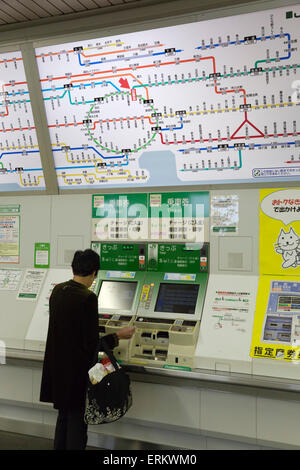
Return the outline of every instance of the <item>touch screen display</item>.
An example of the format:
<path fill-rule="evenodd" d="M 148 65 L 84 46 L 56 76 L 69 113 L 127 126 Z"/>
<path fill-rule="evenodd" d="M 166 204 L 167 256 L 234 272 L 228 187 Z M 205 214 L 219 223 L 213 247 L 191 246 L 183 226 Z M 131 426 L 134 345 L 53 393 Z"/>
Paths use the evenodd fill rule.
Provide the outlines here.
<path fill-rule="evenodd" d="M 129 310 L 131 310 L 133 303 L 137 286 L 137 282 L 119 281 L 106 281 L 106 280 L 102 282 L 98 298 L 98 307 L 101 309 Z"/>
<path fill-rule="evenodd" d="M 160 286 L 156 304 L 155 307 L 155 311 L 160 312 L 178 313 L 189 314 L 194 314 L 199 290 L 199 285 L 184 284 L 172 283 L 162 283 Z"/>

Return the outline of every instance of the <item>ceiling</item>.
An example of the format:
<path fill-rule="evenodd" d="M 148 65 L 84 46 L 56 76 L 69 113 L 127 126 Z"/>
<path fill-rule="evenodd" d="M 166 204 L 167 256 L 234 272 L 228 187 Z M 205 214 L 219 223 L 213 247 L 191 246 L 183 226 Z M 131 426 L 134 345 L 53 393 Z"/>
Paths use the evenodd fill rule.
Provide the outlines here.
<path fill-rule="evenodd" d="M 267 0 L 165 0 L 0 0 L 0 28 L 2 32 L 15 28 L 19 29 L 37 25 L 48 24 L 51 22 L 69 20 L 87 17 L 99 17 L 99 14 L 111 12 L 115 14 L 119 13 L 117 17 L 122 17 L 122 12 L 129 8 L 132 12 L 147 6 L 151 6 L 155 8 L 161 7 L 166 4 L 167 12 L 171 13 L 172 11 L 180 9 L 184 11 L 207 10 L 207 9 L 231 6 L 248 3 L 263 3 Z M 294 0 L 297 4 L 299 0 Z"/>
<path fill-rule="evenodd" d="M 100 9 L 117 6 L 136 3 L 138 4 L 140 0 L 0 0 L 0 25 L 7 25 L 19 23 L 27 23 L 31 21 L 44 19 L 45 18 L 55 18 L 72 14 L 90 12 L 93 10 L 98 13 Z"/>
<path fill-rule="evenodd" d="M 41 41 L 52 37 L 76 34 L 108 28 L 124 26 L 145 21 L 159 20 L 165 18 L 197 13 L 217 9 L 227 8 L 231 9 L 241 5 L 245 6 L 253 4 L 261 8 L 267 3 L 274 1 L 280 2 L 280 0 L 0 0 L 0 46 L 13 48 L 16 44 L 25 43 L 29 41 Z M 293 0 L 281 0 L 282 4 Z M 300 0 L 294 0 L 297 4 Z"/>

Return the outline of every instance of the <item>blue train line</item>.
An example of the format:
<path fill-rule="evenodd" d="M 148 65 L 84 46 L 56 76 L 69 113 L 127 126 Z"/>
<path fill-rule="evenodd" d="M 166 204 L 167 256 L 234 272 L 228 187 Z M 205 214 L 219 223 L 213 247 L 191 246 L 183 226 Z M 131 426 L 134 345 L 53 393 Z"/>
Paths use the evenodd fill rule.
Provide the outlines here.
<path fill-rule="evenodd" d="M 263 41 L 267 39 L 282 38 L 280 37 L 286 36 L 288 39 L 288 55 L 285 57 L 278 58 L 279 60 L 283 60 L 288 59 L 291 57 L 291 42 L 290 44 L 291 37 L 289 33 L 281 33 L 283 34 L 278 34 L 265 36 L 257 37 L 256 36 L 255 41 Z M 200 46 L 196 47 L 196 49 L 201 50 L 219 47 L 224 47 L 224 44 L 228 45 L 241 44 L 247 44 L 247 40 L 243 39 L 241 40 L 234 41 L 230 41 L 227 43 L 218 43 Z"/>
<path fill-rule="evenodd" d="M 127 60 L 134 60 L 142 58 L 148 58 L 153 56 L 166 55 L 166 52 L 161 52 L 149 54 L 139 55 L 137 56 L 125 57 L 114 59 L 102 61 L 98 61 L 92 62 L 82 63 L 81 59 L 81 55 L 80 51 L 78 51 L 78 55 L 79 65 L 84 67 L 92 65 L 102 64 Z M 180 49 L 178 50 L 173 51 L 177 53 L 184 51 Z"/>
<path fill-rule="evenodd" d="M 183 120 L 181 116 L 180 119 L 181 123 L 180 127 L 176 127 L 170 126 L 169 128 L 165 128 L 159 129 L 162 131 L 179 130 L 183 128 Z"/>
<path fill-rule="evenodd" d="M 228 145 L 228 147 L 224 149 L 222 149 L 217 146 L 218 147 L 212 147 L 194 148 L 192 149 L 196 151 L 215 150 L 225 151 L 231 149 L 237 149 L 242 150 L 247 148 L 252 149 L 250 148 L 271 147 L 275 144 L 273 143 L 265 143 L 263 144 L 246 144 L 241 147 L 236 147 L 233 145 Z M 281 146 L 284 145 L 299 145 L 299 141 L 295 141 L 297 142 L 284 142 L 280 143 L 276 142 L 276 144 Z M 185 153 L 189 151 L 189 149 L 178 149 L 179 152 Z"/>
<path fill-rule="evenodd" d="M 57 97 L 53 97 L 43 98 L 44 102 L 45 101 L 52 99 L 62 99 L 68 93 L 71 105 L 72 104 L 77 104 L 71 102 L 70 91 L 70 89 L 67 89 L 63 86 L 61 87 L 57 87 L 53 90 L 52 88 L 44 89 L 42 89 L 42 93 L 51 91 L 64 90 L 65 90 L 63 94 L 61 96 Z M 72 89 L 77 88 L 79 88 L 83 86 L 84 88 L 98 85 L 109 84 L 119 92 L 121 91 L 113 82 L 104 80 L 106 81 L 93 83 L 93 85 L 91 84 L 74 85 L 70 88 Z M 12 96 L 29 94 L 29 91 L 21 91 L 23 92 L 11 93 L 7 93 L 7 96 Z M 86 101 L 85 103 L 95 102 L 93 101 L 95 100 L 91 101 Z M 30 100 L 26 100 L 26 102 L 30 102 Z M 2 104 L 4 103 L 0 103 L 0 105 Z"/>
<path fill-rule="evenodd" d="M 101 154 L 98 150 L 91 146 L 89 147 L 80 147 L 70 148 L 70 151 L 75 150 L 92 150 L 99 155 L 102 159 L 107 160 L 118 159 L 125 158 L 125 162 L 120 165 L 123 166 L 129 166 L 128 155 L 127 154 L 116 156 L 110 156 L 106 157 Z M 54 168 L 57 170 L 74 169 L 74 168 L 78 169 L 85 168 L 95 168 L 95 164 L 91 165 L 81 166 L 77 166 L 58 167 Z M 8 155 L 15 155 L 19 154 L 24 155 L 25 151 L 18 151 L 14 152 L 3 152 L 0 156 L 0 161 L 3 156 Z M 33 168 L 31 169 L 27 168 L 23 171 L 42 171 L 42 168 Z M 40 153 L 39 150 L 30 150 L 25 152 L 26 154 L 33 153 Z M 58 149 L 54 149 L 51 151 L 56 152 L 65 151 L 63 147 Z M 114 167 L 114 164 L 110 164 L 105 167 Z M 14 172 L 17 170 L 8 170 L 8 172 Z"/>

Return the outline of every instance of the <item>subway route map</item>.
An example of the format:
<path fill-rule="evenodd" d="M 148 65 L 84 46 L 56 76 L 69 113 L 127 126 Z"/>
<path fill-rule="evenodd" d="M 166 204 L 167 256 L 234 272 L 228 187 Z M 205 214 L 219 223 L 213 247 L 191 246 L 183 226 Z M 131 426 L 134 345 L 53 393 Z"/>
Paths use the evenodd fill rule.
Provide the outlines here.
<path fill-rule="evenodd" d="M 36 48 L 35 52 L 59 189 L 104 187 L 155 186 L 244 182 L 289 181 L 300 179 L 300 124 L 298 119 L 300 107 L 300 58 L 299 54 L 300 24 L 300 5 L 259 12 L 101 38 Z M 26 164 L 19 165 L 10 149 L 12 142 L 8 141 L 1 150 L 0 163 L 12 161 L 12 167 L 23 167 L 24 174 L 38 187 L 44 184 L 42 177 L 38 177 L 38 165 L 33 169 L 34 154 L 27 149 Z M 5 117 L 11 136 L 18 133 L 19 124 L 13 115 Z M 15 96 L 6 96 L 8 113 L 23 97 L 15 89 Z M 17 184 L 22 185 L 21 172 L 16 179 Z M 0 183 L 7 176 L 0 174 Z"/>
<path fill-rule="evenodd" d="M 45 190 L 45 183 L 37 138 L 27 85 L 22 56 L 18 50 L 17 52 L 4 53 L 0 53 L 0 191 L 37 190 L 35 189 Z"/>

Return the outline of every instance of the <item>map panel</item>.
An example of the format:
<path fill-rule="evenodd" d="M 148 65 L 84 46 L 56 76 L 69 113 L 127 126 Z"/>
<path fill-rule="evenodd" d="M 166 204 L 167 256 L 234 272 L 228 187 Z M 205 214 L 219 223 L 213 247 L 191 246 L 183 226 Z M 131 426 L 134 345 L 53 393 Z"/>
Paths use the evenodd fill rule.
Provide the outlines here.
<path fill-rule="evenodd" d="M 34 122 L 21 52 L 17 51 L 18 52 L 0 53 L 0 192 L 8 191 L 45 190 L 45 183 Z"/>
<path fill-rule="evenodd" d="M 63 189 L 72 188 L 185 185 L 194 184 L 245 182 L 290 181 L 300 179 L 300 126 L 298 117 L 300 108 L 300 63 L 298 45 L 300 34 L 300 5 L 265 11 L 103 38 L 38 48 L 36 53 L 59 187 Z"/>

